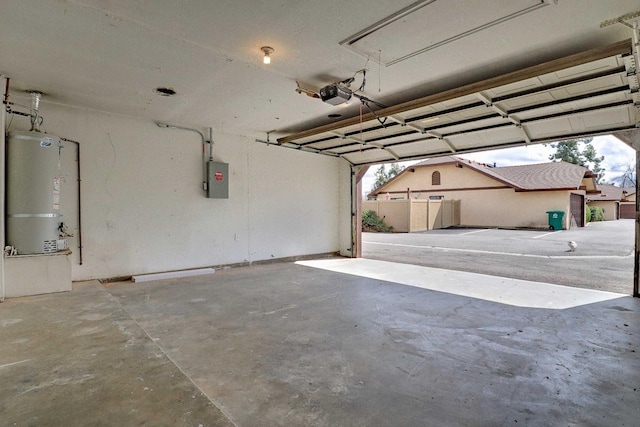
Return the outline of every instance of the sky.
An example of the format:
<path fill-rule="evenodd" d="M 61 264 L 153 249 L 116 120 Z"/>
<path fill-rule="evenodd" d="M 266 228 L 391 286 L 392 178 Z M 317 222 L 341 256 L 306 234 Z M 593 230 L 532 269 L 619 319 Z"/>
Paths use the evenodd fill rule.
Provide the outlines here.
<path fill-rule="evenodd" d="M 459 155 L 458 157 L 483 163 L 491 164 L 495 162 L 498 167 L 550 162 L 549 156 L 555 152 L 553 148 L 540 144 L 527 146 Z M 594 137 L 592 143 L 598 155 L 605 157 L 601 165 L 606 170 L 602 183 L 608 183 L 625 172 L 629 165 L 635 166 L 635 150 L 613 136 L 607 135 Z M 374 174 L 379 166 L 372 166 L 363 179 L 363 196 L 370 192 L 375 179 Z M 406 167 L 419 161 L 399 162 L 399 164 Z"/>

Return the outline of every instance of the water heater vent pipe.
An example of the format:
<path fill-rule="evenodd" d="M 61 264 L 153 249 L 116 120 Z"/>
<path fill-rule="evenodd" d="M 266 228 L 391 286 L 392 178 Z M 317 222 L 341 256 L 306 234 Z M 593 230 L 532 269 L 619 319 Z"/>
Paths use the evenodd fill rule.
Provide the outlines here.
<path fill-rule="evenodd" d="M 40 132 L 39 125 L 40 127 L 39 118 L 40 120 L 39 113 L 39 106 L 41 98 L 43 93 L 36 91 L 28 91 L 31 96 L 31 104 L 30 113 L 31 127 L 30 131 Z"/>

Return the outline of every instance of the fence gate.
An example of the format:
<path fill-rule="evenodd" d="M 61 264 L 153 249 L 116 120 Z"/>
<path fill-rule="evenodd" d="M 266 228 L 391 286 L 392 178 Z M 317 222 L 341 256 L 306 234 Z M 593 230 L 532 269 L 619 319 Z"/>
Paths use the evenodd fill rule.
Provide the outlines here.
<path fill-rule="evenodd" d="M 574 219 L 577 227 L 584 227 L 584 213 L 585 215 L 584 206 L 584 196 L 577 194 L 571 194 L 570 199 L 570 224 Z"/>

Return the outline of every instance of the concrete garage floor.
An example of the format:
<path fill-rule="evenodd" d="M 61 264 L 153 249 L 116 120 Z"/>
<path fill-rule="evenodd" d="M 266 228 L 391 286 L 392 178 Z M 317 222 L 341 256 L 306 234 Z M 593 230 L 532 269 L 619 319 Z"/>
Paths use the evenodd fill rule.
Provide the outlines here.
<path fill-rule="evenodd" d="M 617 294 L 370 260 L 332 259 L 222 270 L 208 276 L 140 283 L 117 283 L 104 288 L 96 282 L 76 284 L 72 293 L 12 299 L 0 305 L 0 425 L 39 425 L 296 426 L 508 426 L 637 426 L 640 419 L 640 300 Z"/>

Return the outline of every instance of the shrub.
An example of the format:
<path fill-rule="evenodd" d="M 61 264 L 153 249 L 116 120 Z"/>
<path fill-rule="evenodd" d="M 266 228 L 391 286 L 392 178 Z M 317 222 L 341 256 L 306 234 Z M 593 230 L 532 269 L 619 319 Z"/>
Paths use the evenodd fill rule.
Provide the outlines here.
<path fill-rule="evenodd" d="M 362 217 L 362 225 L 363 231 L 387 232 L 392 231 L 392 227 L 386 225 L 378 216 L 373 210 L 368 210 L 363 212 Z"/>
<path fill-rule="evenodd" d="M 588 223 L 592 221 L 592 216 L 591 207 L 587 205 L 585 215 L 586 219 L 586 223 Z"/>
<path fill-rule="evenodd" d="M 604 211 L 603 208 L 596 206 L 592 207 L 589 207 L 589 213 L 587 214 L 588 220 L 588 222 L 603 221 L 605 221 Z"/>

